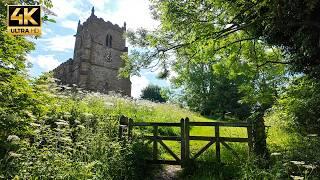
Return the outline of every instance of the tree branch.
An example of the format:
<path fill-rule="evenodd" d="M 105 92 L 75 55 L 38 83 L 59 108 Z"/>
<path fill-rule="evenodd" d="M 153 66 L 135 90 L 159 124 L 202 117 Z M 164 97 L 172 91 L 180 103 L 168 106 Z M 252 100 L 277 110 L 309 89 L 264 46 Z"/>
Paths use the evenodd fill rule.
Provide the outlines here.
<path fill-rule="evenodd" d="M 231 45 L 237 43 L 245 41 L 255 40 L 257 38 L 244 38 L 246 39 L 242 39 L 234 41 L 225 45 L 218 48 L 214 50 L 214 53 L 222 49 L 226 48 Z"/>
<path fill-rule="evenodd" d="M 275 61 L 267 61 L 259 65 L 257 65 L 257 68 L 259 68 L 266 65 L 270 63 L 275 64 L 291 64 L 291 62 L 287 62 Z"/>

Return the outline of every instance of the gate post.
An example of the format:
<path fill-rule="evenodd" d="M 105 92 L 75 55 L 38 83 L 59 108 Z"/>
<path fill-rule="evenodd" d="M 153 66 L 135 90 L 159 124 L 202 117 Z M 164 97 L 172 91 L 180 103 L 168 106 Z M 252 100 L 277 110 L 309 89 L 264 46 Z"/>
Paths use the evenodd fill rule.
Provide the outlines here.
<path fill-rule="evenodd" d="M 248 153 L 250 155 L 253 149 L 253 142 L 252 137 L 253 139 L 252 132 L 252 128 L 253 124 L 251 123 L 250 123 L 247 128 L 248 142 L 248 148 L 249 146 L 248 150 L 249 148 Z"/>
<path fill-rule="evenodd" d="M 181 142 L 181 163 L 180 161 L 181 167 L 183 167 L 185 166 L 185 156 L 186 158 L 185 151 L 185 120 L 182 118 L 180 121 L 180 126 Z"/>
<path fill-rule="evenodd" d="M 132 139 L 133 134 L 132 129 L 133 131 L 133 119 L 129 118 L 128 123 L 128 138 L 131 139 Z"/>
<path fill-rule="evenodd" d="M 220 138 L 219 125 L 216 125 L 215 128 L 216 145 L 216 157 L 219 163 L 221 162 L 220 153 Z"/>
<path fill-rule="evenodd" d="M 127 127 L 128 123 L 128 118 L 122 115 L 119 117 L 119 132 L 118 136 L 119 140 L 122 140 L 124 135 L 124 131 Z"/>
<path fill-rule="evenodd" d="M 186 156 L 185 160 L 188 162 L 190 158 L 190 132 L 189 119 L 190 118 L 186 117 L 185 122 L 185 156 Z"/>
<path fill-rule="evenodd" d="M 158 138 L 158 126 L 153 126 L 153 135 L 154 139 L 153 144 L 153 160 L 157 160 L 158 158 L 158 146 L 157 142 Z"/>

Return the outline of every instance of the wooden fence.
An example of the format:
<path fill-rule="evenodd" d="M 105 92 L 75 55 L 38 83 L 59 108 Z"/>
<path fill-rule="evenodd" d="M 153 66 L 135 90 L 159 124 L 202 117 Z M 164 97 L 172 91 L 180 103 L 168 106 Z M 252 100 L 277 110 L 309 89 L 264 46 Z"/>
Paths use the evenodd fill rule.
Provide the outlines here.
<path fill-rule="evenodd" d="M 133 130 L 134 127 L 153 127 L 153 136 L 144 136 L 142 137 L 150 141 L 147 143 L 153 143 L 152 151 L 153 159 L 148 161 L 155 164 L 159 164 L 184 165 L 191 160 L 195 160 L 211 146 L 215 144 L 215 152 L 218 162 L 221 162 L 220 151 L 222 145 L 236 156 L 239 157 L 236 151 L 231 148 L 227 143 L 228 142 L 248 143 L 249 154 L 252 149 L 252 125 L 246 122 L 190 122 L 189 118 L 181 119 L 180 122 L 135 122 L 131 119 L 122 116 L 120 119 L 119 136 L 120 138 L 124 138 L 124 135 L 127 134 L 129 138 L 132 138 Z M 247 129 L 247 138 L 224 137 L 220 136 L 220 127 L 242 127 Z M 190 136 L 190 127 L 201 126 L 214 127 L 214 132 L 215 136 Z M 180 136 L 159 136 L 159 127 L 175 127 L 180 128 Z M 190 151 L 190 141 L 208 141 L 208 143 L 203 147 L 192 157 Z M 177 141 L 181 143 L 181 151 L 179 156 L 170 149 L 163 141 Z M 161 145 L 175 160 L 163 160 L 158 159 L 159 155 L 158 150 L 159 146 L 157 145 Z"/>

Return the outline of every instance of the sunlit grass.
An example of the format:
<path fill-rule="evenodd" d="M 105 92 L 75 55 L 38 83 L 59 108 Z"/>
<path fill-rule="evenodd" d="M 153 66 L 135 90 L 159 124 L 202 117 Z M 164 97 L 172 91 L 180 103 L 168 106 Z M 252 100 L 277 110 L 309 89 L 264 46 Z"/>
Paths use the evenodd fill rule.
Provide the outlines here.
<path fill-rule="evenodd" d="M 109 96 L 100 95 L 96 97 L 91 97 L 81 103 L 87 103 L 83 107 L 84 111 L 89 111 L 84 108 L 89 106 L 94 108 L 90 108 L 89 112 L 94 110 L 94 114 L 123 115 L 131 118 L 136 122 L 180 122 L 181 118 L 189 118 L 190 122 L 207 122 L 218 121 L 218 118 L 210 118 L 202 116 L 198 113 L 192 112 L 176 105 L 164 103 L 157 103 L 141 100 L 135 100 Z M 238 176 L 244 163 L 249 159 L 248 152 L 248 143 L 234 143 L 226 142 L 238 155 L 238 158 L 228 149 L 221 144 L 221 160 L 224 166 L 216 166 L 216 144 L 211 145 L 204 153 L 199 156 L 195 162 L 201 162 L 196 165 L 197 169 L 197 173 L 186 179 L 214 179 L 218 177 L 229 178 L 227 177 L 233 178 Z M 272 127 L 267 128 L 268 136 L 267 142 L 271 152 L 277 152 L 282 151 L 291 146 L 292 148 L 292 140 L 297 137 L 293 133 L 289 133 L 284 127 L 283 122 L 279 121 L 279 118 L 273 116 L 269 116 L 265 118 L 267 125 Z M 220 127 L 220 136 L 222 137 L 247 138 L 247 129 L 242 127 Z M 196 127 L 194 126 L 190 128 L 190 136 L 204 136 L 215 137 L 215 132 L 214 127 Z M 180 136 L 180 127 L 159 127 L 159 136 Z M 190 148 L 191 158 L 202 148 L 209 142 L 207 141 L 198 141 L 192 140 L 190 143 Z M 181 143 L 177 141 L 163 141 L 179 158 L 181 155 Z M 148 135 L 152 135 L 153 127 L 134 127 L 134 136 Z M 169 160 L 175 160 L 158 142 L 158 159 Z M 149 148 L 152 149 L 153 143 L 149 143 Z M 233 122 L 238 120 L 232 119 Z"/>

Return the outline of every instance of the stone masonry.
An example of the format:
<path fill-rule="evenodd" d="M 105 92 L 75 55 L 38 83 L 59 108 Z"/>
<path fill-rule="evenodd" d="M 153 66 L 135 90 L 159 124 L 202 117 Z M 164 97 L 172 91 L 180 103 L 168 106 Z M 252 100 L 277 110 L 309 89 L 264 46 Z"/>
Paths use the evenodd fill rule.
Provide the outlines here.
<path fill-rule="evenodd" d="M 54 77 L 60 80 L 61 83 L 68 85 L 75 84 L 82 88 L 92 91 L 96 91 L 104 93 L 107 93 L 111 91 L 119 93 L 123 95 L 131 96 L 131 83 L 129 78 L 118 78 L 118 72 L 120 67 L 123 66 L 123 62 L 120 56 L 124 53 L 128 52 L 123 35 L 126 30 L 126 23 L 122 28 L 109 22 L 105 22 L 102 18 L 97 18 L 94 13 L 94 8 L 92 8 L 91 16 L 81 25 L 79 20 L 77 31 L 73 59 L 70 59 L 53 70 Z"/>

